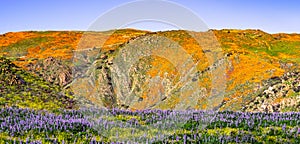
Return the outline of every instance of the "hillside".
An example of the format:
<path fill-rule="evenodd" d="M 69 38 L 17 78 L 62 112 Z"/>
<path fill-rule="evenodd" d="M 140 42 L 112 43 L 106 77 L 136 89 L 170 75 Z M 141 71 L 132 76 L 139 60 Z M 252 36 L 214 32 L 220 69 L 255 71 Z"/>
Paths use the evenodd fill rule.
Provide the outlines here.
<path fill-rule="evenodd" d="M 208 53 L 213 53 L 209 50 L 205 50 L 202 45 L 200 45 L 185 31 L 174 31 L 152 32 L 129 29 L 112 31 L 102 32 L 76 32 L 68 31 L 27 32 L 7 33 L 0 36 L 0 55 L 11 59 L 14 64 L 22 68 L 36 77 L 40 77 L 62 89 L 72 90 L 77 98 L 81 96 L 94 104 L 110 107 L 121 107 L 133 109 L 151 108 L 170 109 L 190 108 L 205 109 L 210 104 L 204 101 L 211 94 L 214 83 L 212 73 L 217 72 L 206 57 Z M 225 29 L 211 31 L 215 36 L 219 43 L 222 49 L 222 55 L 218 56 L 218 59 L 223 61 L 225 66 L 226 87 L 224 97 L 212 105 L 221 110 L 270 111 L 259 107 L 269 104 L 275 105 L 282 99 L 287 99 L 285 94 L 275 96 L 267 100 L 267 104 L 256 103 L 256 98 L 266 94 L 262 93 L 274 85 L 267 85 L 266 82 L 276 78 L 282 79 L 290 72 L 295 72 L 299 71 L 300 55 L 300 34 L 269 34 L 259 30 L 239 30 Z M 126 52 L 126 48 L 135 46 L 140 43 L 149 40 L 149 44 L 142 46 L 145 47 L 154 48 L 157 42 L 168 42 L 157 40 L 158 37 L 163 37 L 176 42 L 189 54 L 194 62 L 201 61 L 201 63 L 197 63 L 195 73 L 202 73 L 196 76 L 197 86 L 199 90 L 196 94 L 202 97 L 191 107 L 183 107 L 190 102 L 185 100 L 190 96 L 181 97 L 177 90 L 185 89 L 184 85 L 178 85 L 182 78 L 178 70 L 170 60 L 165 58 L 151 55 L 138 60 L 129 70 L 130 78 L 127 83 L 136 102 L 128 104 L 124 103 L 125 99 L 123 94 L 117 94 L 116 83 L 117 79 L 114 79 L 114 64 L 119 51 Z M 296 99 L 299 95 L 299 91 L 295 90 L 299 83 L 286 87 L 284 91 L 290 91 L 291 95 Z M 293 109 L 290 105 L 285 108 L 271 110 L 285 111 L 298 110 L 296 106 L 300 103 L 298 101 Z M 159 83 L 165 83 L 159 86 L 154 86 L 152 81 L 155 76 L 160 76 Z M 199 33 L 193 32 L 195 37 L 204 37 L 206 33 Z M 289 78 L 288 82 L 292 83 L 297 79 L 298 75 L 294 75 L 295 79 Z M 211 44 L 211 39 L 203 39 L 203 43 Z M 83 48 L 93 48 L 88 51 Z M 165 97 L 167 90 L 169 95 Z M 87 91 L 79 91 L 85 89 Z"/>
<path fill-rule="evenodd" d="M 232 54 L 229 58 L 229 64 L 227 72 L 228 78 L 227 90 L 233 93 L 229 98 L 227 102 L 225 107 L 230 106 L 236 106 L 235 102 L 236 103 L 248 103 L 249 99 L 253 99 L 257 96 L 261 89 L 265 89 L 263 82 L 264 81 L 274 77 L 282 76 L 283 74 L 294 70 L 298 71 L 299 59 L 299 53 L 300 47 L 299 35 L 291 34 L 276 34 L 272 35 L 259 30 L 223 30 L 221 31 L 215 31 L 215 33 L 222 45 L 224 50 L 228 53 Z"/>
<path fill-rule="evenodd" d="M 75 108 L 75 102 L 73 96 L 67 91 L 63 92 L 61 88 L 57 85 L 52 84 L 18 67 L 9 60 L 0 56 L 0 107 L 9 107 L 13 106 L 23 108 L 27 107 L 37 109 L 46 109 L 65 108 L 70 109 Z"/>

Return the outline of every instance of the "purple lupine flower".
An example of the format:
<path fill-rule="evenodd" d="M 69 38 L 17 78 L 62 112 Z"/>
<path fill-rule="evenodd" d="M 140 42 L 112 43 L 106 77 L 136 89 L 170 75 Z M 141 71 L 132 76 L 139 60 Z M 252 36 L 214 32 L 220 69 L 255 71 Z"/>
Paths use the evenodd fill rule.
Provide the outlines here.
<path fill-rule="evenodd" d="M 286 124 L 285 124 L 282 126 L 282 130 L 285 131 L 286 129 Z"/>
<path fill-rule="evenodd" d="M 239 137 L 237 135 L 235 138 L 235 142 L 238 143 L 239 143 Z"/>
<path fill-rule="evenodd" d="M 185 144 L 186 144 L 187 137 L 185 133 L 183 137 L 184 143 Z"/>

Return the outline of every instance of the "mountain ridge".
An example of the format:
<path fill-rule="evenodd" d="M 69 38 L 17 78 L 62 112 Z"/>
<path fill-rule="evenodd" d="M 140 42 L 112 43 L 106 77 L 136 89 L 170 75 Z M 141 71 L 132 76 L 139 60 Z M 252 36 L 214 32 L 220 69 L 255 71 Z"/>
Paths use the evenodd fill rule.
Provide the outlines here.
<path fill-rule="evenodd" d="M 224 29 L 222 30 L 211 30 L 222 48 L 223 54 L 226 58 L 226 80 L 227 82 L 226 93 L 223 100 L 223 104 L 220 109 L 227 110 L 241 110 L 244 105 L 256 97 L 256 87 L 263 87 L 262 81 L 270 79 L 273 77 L 279 77 L 288 72 L 299 69 L 298 65 L 300 61 L 299 56 L 300 46 L 300 34 L 269 34 L 260 30 L 246 30 Z M 52 57 L 61 60 L 63 64 L 71 66 L 73 57 L 72 50 L 75 50 L 78 44 L 83 42 L 83 35 L 88 37 L 96 33 L 94 40 L 98 40 L 104 45 L 104 52 L 89 55 L 89 58 L 95 58 L 108 64 L 113 54 L 104 53 L 107 51 L 115 51 L 130 43 L 130 39 L 134 39 L 146 34 L 161 36 L 168 38 L 180 44 L 189 53 L 194 55 L 193 59 L 203 59 L 204 53 L 201 49 L 188 34 L 189 33 L 183 30 L 175 31 L 152 32 L 135 30 L 131 29 L 127 30 L 116 30 L 105 41 L 103 39 L 107 32 L 86 32 L 92 34 L 90 35 L 83 32 L 61 31 L 57 31 L 8 33 L 0 36 L 0 55 L 11 58 L 15 64 L 25 69 L 27 64 L 40 65 L 42 60 Z M 158 75 L 158 67 L 160 71 L 166 71 L 168 62 L 160 58 L 152 57 L 150 63 L 153 68 L 150 68 L 149 75 Z M 204 63 L 198 66 L 199 71 L 208 68 L 208 63 Z M 209 93 L 211 87 L 202 83 L 199 85 L 206 88 Z M 211 82 L 211 76 L 206 75 L 207 83 Z M 198 108 L 206 108 L 205 103 Z M 166 108 L 169 106 L 163 106 Z"/>

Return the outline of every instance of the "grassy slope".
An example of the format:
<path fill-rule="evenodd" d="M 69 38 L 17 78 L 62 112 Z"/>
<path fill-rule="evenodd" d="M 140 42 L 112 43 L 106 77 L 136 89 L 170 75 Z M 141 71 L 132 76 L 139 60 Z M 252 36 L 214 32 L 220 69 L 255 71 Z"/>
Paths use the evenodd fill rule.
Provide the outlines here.
<path fill-rule="evenodd" d="M 75 108 L 75 102 L 70 94 L 61 92 L 61 88 L 46 81 L 38 77 L 33 75 L 18 67 L 7 59 L 0 56 L 0 107 L 15 106 L 23 108 L 23 107 L 27 107 L 37 109 L 45 109 L 68 108 Z"/>
<path fill-rule="evenodd" d="M 248 100 L 244 98 L 252 98 L 256 96 L 256 89 L 259 90 L 262 86 L 262 81 L 268 79 L 272 77 L 279 76 L 283 75 L 285 71 L 289 71 L 293 69 L 298 69 L 299 60 L 298 59 L 300 55 L 299 50 L 300 52 L 299 44 L 300 42 L 299 35 L 279 34 L 274 34 L 272 35 L 259 30 L 222 30 L 218 31 L 214 31 L 225 52 L 233 54 L 228 58 L 232 65 L 228 67 L 227 74 L 228 76 L 227 91 L 232 94 L 228 96 L 225 100 L 227 100 L 226 108 L 230 107 L 235 110 L 240 108 L 231 107 L 236 106 L 237 103 L 243 103 Z M 292 67 L 282 66 L 289 63 L 295 65 Z"/>

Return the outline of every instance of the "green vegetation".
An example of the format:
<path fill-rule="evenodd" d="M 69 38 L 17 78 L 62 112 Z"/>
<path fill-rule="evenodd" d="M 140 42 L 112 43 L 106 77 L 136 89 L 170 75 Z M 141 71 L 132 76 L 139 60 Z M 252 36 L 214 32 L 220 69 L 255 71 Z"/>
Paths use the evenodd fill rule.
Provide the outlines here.
<path fill-rule="evenodd" d="M 285 54 L 290 55 L 295 55 L 300 56 L 299 52 L 300 48 L 300 42 L 298 41 L 277 41 L 273 43 L 271 43 L 271 50 L 268 51 L 268 55 L 269 54 L 273 56 L 279 56 L 277 55 L 281 53 Z"/>
<path fill-rule="evenodd" d="M 6 46 L 0 47 L 0 52 L 6 52 L 10 54 L 7 56 L 14 57 L 18 57 L 25 56 L 27 54 L 28 50 L 28 48 L 32 48 L 36 47 L 42 43 L 46 42 L 51 38 L 45 37 L 34 37 L 36 38 L 31 38 L 22 40 L 8 46 Z"/>
<path fill-rule="evenodd" d="M 300 143 L 299 113 L 292 112 L 288 113 L 247 113 L 228 111 L 215 112 L 209 111 L 201 111 L 189 110 L 185 111 L 157 110 L 128 111 L 116 109 L 99 109 L 95 108 L 75 110 L 65 110 L 45 111 L 28 109 L 10 108 L 0 108 L 0 118 L 1 122 L 0 133 L 0 143 L 9 142 L 7 143 L 20 142 L 55 143 L 94 143 L 98 142 L 113 143 L 154 143 L 158 144 L 167 143 L 177 143 L 175 144 L 187 143 L 257 143 L 261 144 L 266 143 Z"/>
<path fill-rule="evenodd" d="M 44 109 L 67 108 L 73 108 L 75 103 L 71 95 L 67 92 L 64 93 L 60 87 L 52 84 L 18 67 L 12 63 L 7 59 L 1 57 L 0 60 L 0 107 L 8 106 L 27 107 L 37 109 Z"/>

